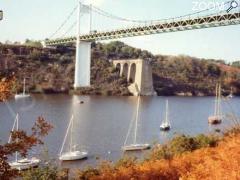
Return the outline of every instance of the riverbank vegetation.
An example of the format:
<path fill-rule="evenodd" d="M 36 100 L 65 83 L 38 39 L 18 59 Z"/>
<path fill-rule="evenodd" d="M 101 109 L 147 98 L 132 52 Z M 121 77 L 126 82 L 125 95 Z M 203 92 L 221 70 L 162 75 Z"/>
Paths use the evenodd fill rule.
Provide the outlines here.
<path fill-rule="evenodd" d="M 177 180 L 181 179 L 186 180 L 194 179 L 198 180 L 207 179 L 227 179 L 236 180 L 240 178 L 240 172 L 239 168 L 240 164 L 240 127 L 238 126 L 228 131 L 222 135 L 199 135 L 195 137 L 192 137 L 184 135 L 178 135 L 168 142 L 162 145 L 156 144 L 144 160 L 139 160 L 133 157 L 125 157 L 114 163 L 112 162 L 102 162 L 98 167 L 94 168 L 88 167 L 81 170 L 76 170 L 71 174 L 71 178 L 69 178 L 67 169 L 61 170 L 54 166 L 46 166 L 39 168 L 26 171 L 22 173 L 23 179 L 29 180 L 38 177 L 38 179 L 59 179 L 94 180 L 118 180 L 125 179 L 123 180 L 138 179 L 145 180 L 154 179 Z"/>
<path fill-rule="evenodd" d="M 153 78 L 154 88 L 158 95 L 200 96 L 209 95 L 213 95 L 216 83 L 221 81 L 223 88 L 223 94 L 229 94 L 231 87 L 235 95 L 240 95 L 240 70 L 238 61 L 231 64 L 226 64 L 223 60 L 201 59 L 184 55 L 174 56 L 158 55 L 154 55 L 147 51 L 131 47 L 121 42 L 118 41 L 105 44 L 99 43 L 92 43 L 91 83 L 93 87 L 80 89 L 78 92 L 79 94 L 102 95 L 129 95 L 127 87 L 129 85 L 124 78 L 119 77 L 110 60 L 119 59 L 144 58 L 151 61 L 153 69 Z M 73 89 L 74 65 L 75 48 L 71 46 L 67 47 L 47 48 L 43 49 L 38 42 L 28 40 L 25 45 L 8 45 L 0 44 L 0 76 L 4 76 L 15 75 L 17 81 L 16 91 L 20 91 L 22 87 L 22 78 L 27 77 L 27 89 L 34 93 L 70 93 Z"/>

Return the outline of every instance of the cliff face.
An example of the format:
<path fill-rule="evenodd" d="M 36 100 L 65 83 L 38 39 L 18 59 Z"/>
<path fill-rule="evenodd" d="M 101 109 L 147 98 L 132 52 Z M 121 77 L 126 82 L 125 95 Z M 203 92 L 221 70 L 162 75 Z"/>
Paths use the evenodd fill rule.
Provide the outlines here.
<path fill-rule="evenodd" d="M 153 70 L 153 76 L 154 88 L 159 95 L 177 95 L 192 96 L 213 95 L 216 82 L 220 81 L 223 85 L 224 93 L 228 94 L 231 86 L 236 94 L 240 94 L 240 69 L 224 64 L 224 63 L 211 60 L 205 60 L 184 56 L 161 56 L 163 55 L 154 56 L 148 52 L 128 46 L 120 42 L 113 42 L 108 44 L 94 43 L 92 45 L 91 83 L 93 87 L 79 89 L 76 93 L 83 94 L 112 95 L 129 95 L 127 88 L 128 84 L 125 79 L 119 78 L 118 74 L 109 61 L 111 59 L 146 58 L 151 59 Z M 22 46 L 0 45 L 0 76 L 7 76 L 13 73 L 18 80 L 17 90 L 21 90 L 21 81 L 25 76 L 27 79 L 27 88 L 33 92 L 45 92 L 49 93 L 68 92 L 73 89 L 74 65 L 74 61 L 75 51 L 73 47 L 59 47 L 56 49 L 46 49 Z"/>

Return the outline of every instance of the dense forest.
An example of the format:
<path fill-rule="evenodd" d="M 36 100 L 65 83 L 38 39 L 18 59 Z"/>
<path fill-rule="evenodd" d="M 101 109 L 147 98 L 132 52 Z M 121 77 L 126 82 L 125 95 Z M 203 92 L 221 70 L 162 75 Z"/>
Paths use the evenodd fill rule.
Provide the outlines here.
<path fill-rule="evenodd" d="M 176 56 L 154 55 L 147 51 L 131 47 L 119 41 L 112 42 L 104 44 L 100 43 L 92 43 L 91 82 L 92 86 L 88 88 L 81 88 L 76 93 L 84 94 L 105 95 L 130 95 L 127 88 L 129 84 L 127 83 L 126 79 L 119 77 L 118 73 L 111 63 L 111 60 L 118 59 L 128 59 L 141 58 L 149 60 L 151 62 L 153 69 L 154 88 L 158 95 L 202 96 L 207 95 L 213 95 L 216 82 L 221 82 L 223 86 L 223 92 L 227 95 L 232 87 L 235 95 L 240 95 L 240 63 L 237 61 L 231 64 L 227 64 L 222 60 L 203 59 L 182 55 Z M 42 48 L 40 43 L 27 40 L 24 45 L 12 45 L 0 44 L 0 76 L 5 77 L 10 75 L 15 76 L 18 81 L 15 87 L 15 91 L 21 90 L 22 86 L 22 78 L 27 77 L 27 87 L 31 92 L 42 93 L 68 93 L 73 91 L 74 63 L 75 49 L 72 47 Z"/>

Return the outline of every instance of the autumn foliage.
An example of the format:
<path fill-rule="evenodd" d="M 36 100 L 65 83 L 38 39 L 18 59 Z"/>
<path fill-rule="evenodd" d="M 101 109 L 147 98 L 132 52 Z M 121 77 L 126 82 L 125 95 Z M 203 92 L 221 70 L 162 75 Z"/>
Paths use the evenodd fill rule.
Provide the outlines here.
<path fill-rule="evenodd" d="M 78 172 L 77 179 L 109 180 L 126 180 L 130 179 L 135 180 L 135 179 L 140 180 L 180 180 L 211 180 L 215 179 L 220 180 L 236 180 L 240 179 L 240 132 L 237 133 L 231 133 L 227 135 L 220 141 L 216 147 L 207 147 L 192 151 L 188 151 L 181 154 L 176 155 L 171 158 L 155 159 L 150 159 L 146 161 L 137 163 L 133 160 L 129 160 L 127 164 L 126 162 L 119 166 L 108 164 L 95 169 L 90 169 L 83 171 Z"/>
<path fill-rule="evenodd" d="M 12 78 L 6 78 L 0 79 L 0 102 L 3 101 L 7 100 L 12 94 L 12 92 L 11 92 L 15 82 L 15 78 L 14 78 L 10 77 Z"/>
<path fill-rule="evenodd" d="M 31 134 L 27 134 L 26 132 L 22 130 L 14 131 L 11 132 L 11 142 L 4 144 L 0 144 L 0 179 L 6 179 L 6 180 L 10 179 L 19 175 L 19 171 L 12 169 L 11 168 L 8 163 L 8 157 L 12 155 L 17 151 L 19 152 L 22 157 L 25 157 L 31 148 L 40 144 L 43 144 L 42 138 L 48 134 L 48 133 L 52 128 L 52 126 L 43 119 L 45 118 L 39 117 L 32 128 L 32 130 Z"/>

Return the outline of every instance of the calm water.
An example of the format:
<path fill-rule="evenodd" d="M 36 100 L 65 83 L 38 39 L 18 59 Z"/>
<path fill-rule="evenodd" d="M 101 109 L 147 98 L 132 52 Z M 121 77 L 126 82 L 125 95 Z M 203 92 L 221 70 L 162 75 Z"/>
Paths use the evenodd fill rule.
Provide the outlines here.
<path fill-rule="evenodd" d="M 74 141 L 78 144 L 80 148 L 88 150 L 90 156 L 87 160 L 68 163 L 63 163 L 62 166 L 67 167 L 82 167 L 86 165 L 93 165 L 102 160 L 110 160 L 114 161 L 122 156 L 121 147 L 125 140 L 130 122 L 133 118 L 135 113 L 137 97 L 89 97 L 61 95 L 34 95 L 32 99 L 24 100 L 12 100 L 7 103 L 0 103 L 0 138 L 2 142 L 6 142 L 13 124 L 16 111 L 20 116 L 20 120 L 19 125 L 21 129 L 29 130 L 38 116 L 43 116 L 45 119 L 53 124 L 54 128 L 45 141 L 45 149 L 47 149 L 50 157 L 56 158 L 61 146 L 71 115 L 74 114 L 75 118 L 73 134 Z M 165 110 L 165 103 L 166 97 L 141 97 L 140 116 L 138 126 L 138 142 L 147 143 L 152 143 L 157 142 L 162 143 L 166 141 L 176 134 L 182 133 L 192 135 L 213 132 L 215 128 L 223 128 L 228 127 L 231 122 L 226 120 L 221 126 L 209 127 L 207 120 L 208 116 L 213 113 L 214 105 L 214 97 L 167 97 L 169 99 L 170 117 L 172 128 L 169 133 L 160 133 L 159 126 L 164 116 Z M 226 113 L 234 112 L 235 114 L 240 115 L 239 107 L 240 105 L 240 98 L 236 97 L 230 100 L 222 102 L 223 111 Z M 38 154 L 44 148 L 38 148 L 31 153 Z M 133 130 L 132 129 L 128 141 L 130 144 L 133 136 Z M 79 100 L 83 100 L 85 104 L 78 104 Z"/>

